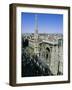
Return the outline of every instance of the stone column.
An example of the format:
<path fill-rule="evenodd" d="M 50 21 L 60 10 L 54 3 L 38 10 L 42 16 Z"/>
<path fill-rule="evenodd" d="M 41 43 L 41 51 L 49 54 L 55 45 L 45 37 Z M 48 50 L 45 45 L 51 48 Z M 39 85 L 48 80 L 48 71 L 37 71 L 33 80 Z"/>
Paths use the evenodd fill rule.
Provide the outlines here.
<path fill-rule="evenodd" d="M 57 75 L 58 67 L 58 46 L 54 46 L 52 47 L 51 58 L 51 64 L 50 68 L 53 74 L 56 75 Z"/>

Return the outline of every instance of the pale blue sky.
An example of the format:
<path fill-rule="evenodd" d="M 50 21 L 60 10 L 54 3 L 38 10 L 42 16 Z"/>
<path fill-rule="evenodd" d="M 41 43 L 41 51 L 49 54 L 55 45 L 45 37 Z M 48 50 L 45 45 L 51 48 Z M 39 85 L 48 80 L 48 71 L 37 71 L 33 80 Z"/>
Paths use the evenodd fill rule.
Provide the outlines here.
<path fill-rule="evenodd" d="M 61 14 L 46 14 L 32 13 L 26 13 L 22 12 L 21 15 L 21 23 L 22 33 L 33 33 L 35 29 L 35 14 L 37 14 L 38 18 L 38 32 L 41 33 L 63 33 L 63 15 Z"/>

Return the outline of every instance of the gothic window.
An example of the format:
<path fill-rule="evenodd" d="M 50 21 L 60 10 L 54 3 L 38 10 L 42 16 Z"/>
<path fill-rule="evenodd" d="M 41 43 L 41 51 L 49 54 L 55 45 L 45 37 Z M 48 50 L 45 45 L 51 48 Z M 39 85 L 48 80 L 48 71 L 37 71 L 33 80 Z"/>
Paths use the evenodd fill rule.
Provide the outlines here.
<path fill-rule="evenodd" d="M 49 65 L 50 63 L 50 50 L 47 46 L 46 51 L 46 60 Z"/>

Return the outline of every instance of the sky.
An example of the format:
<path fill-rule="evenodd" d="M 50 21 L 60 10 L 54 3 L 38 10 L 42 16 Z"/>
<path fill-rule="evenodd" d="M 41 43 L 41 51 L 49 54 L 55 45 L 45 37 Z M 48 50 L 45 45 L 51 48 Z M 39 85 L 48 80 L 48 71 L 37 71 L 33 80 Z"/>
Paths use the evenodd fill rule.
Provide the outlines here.
<path fill-rule="evenodd" d="M 34 33 L 35 27 L 35 15 L 37 14 L 38 24 L 38 32 L 41 33 L 63 33 L 63 15 L 61 14 L 46 14 L 40 13 L 42 14 L 38 13 L 27 13 L 22 12 L 21 15 L 21 25 L 22 33 Z"/>

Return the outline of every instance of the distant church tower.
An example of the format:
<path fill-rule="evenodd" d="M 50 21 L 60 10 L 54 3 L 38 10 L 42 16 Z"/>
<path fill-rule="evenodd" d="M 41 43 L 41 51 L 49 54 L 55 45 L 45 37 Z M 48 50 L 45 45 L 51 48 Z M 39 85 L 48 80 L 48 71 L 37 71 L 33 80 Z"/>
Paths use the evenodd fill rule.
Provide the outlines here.
<path fill-rule="evenodd" d="M 38 36 L 39 38 L 38 31 L 38 17 L 36 13 L 35 15 L 35 26 L 34 39 L 34 52 L 38 57 L 39 55 L 39 47 Z"/>

